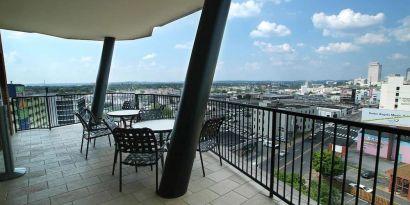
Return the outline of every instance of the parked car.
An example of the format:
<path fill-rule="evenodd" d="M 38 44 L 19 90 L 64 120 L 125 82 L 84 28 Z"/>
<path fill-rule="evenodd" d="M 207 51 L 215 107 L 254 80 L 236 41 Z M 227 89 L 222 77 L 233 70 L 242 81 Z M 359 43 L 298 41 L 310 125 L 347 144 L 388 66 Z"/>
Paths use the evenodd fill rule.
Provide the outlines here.
<path fill-rule="evenodd" d="M 285 150 L 280 150 L 279 155 L 281 157 L 285 157 L 286 155 L 286 154 Z"/>
<path fill-rule="evenodd" d="M 373 191 L 373 189 L 371 188 L 369 188 L 361 184 L 359 184 L 359 189 L 361 189 L 365 191 L 365 192 L 372 193 Z M 357 185 L 356 183 L 349 183 L 349 187 L 350 186 L 355 188 Z"/>
<path fill-rule="evenodd" d="M 272 141 L 270 140 L 263 140 L 262 144 L 267 147 L 272 148 Z M 277 144 L 275 144 L 275 149 L 278 149 L 279 147 L 279 145 Z"/>
<path fill-rule="evenodd" d="M 364 170 L 361 171 L 361 176 L 366 179 L 369 179 L 374 178 L 374 174 L 376 174 L 372 171 Z"/>
<path fill-rule="evenodd" d="M 279 141 L 280 140 L 282 142 L 286 142 L 286 140 L 284 136 L 282 136 L 278 137 L 280 136 L 276 137 L 276 140 Z"/>

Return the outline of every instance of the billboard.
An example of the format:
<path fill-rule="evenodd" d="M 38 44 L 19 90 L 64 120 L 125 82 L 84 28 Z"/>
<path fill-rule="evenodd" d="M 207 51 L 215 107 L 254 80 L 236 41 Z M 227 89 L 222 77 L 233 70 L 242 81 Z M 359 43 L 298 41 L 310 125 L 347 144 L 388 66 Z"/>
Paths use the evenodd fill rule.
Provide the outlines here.
<path fill-rule="evenodd" d="M 362 110 L 362 114 L 361 121 L 363 122 L 391 126 L 410 127 L 410 112 L 408 111 L 392 110 L 381 109 L 371 108 L 363 108 Z"/>

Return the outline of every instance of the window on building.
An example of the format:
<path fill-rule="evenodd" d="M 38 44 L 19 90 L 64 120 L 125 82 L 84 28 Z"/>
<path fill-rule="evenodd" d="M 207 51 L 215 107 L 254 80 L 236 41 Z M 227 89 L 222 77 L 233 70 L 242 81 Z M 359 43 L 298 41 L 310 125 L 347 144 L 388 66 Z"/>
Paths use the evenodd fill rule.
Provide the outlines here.
<path fill-rule="evenodd" d="M 396 96 L 399 96 L 399 93 L 396 93 Z"/>
<path fill-rule="evenodd" d="M 396 90 L 400 90 L 400 87 L 396 87 Z"/>
<path fill-rule="evenodd" d="M 395 102 L 398 102 L 398 99 L 395 99 Z"/>
<path fill-rule="evenodd" d="M 395 105 L 394 108 L 397 109 L 398 107 L 398 105 Z"/>

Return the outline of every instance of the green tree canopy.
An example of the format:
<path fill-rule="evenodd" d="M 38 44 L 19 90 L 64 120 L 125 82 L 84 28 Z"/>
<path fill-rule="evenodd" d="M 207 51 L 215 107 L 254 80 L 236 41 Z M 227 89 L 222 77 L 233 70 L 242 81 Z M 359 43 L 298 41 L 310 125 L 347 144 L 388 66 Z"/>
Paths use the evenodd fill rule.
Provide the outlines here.
<path fill-rule="evenodd" d="M 320 151 L 314 153 L 313 158 L 313 168 L 318 172 L 326 176 L 330 176 L 331 174 L 332 168 L 333 166 L 333 176 L 336 176 L 342 174 L 344 170 L 342 158 L 338 156 L 334 156 L 334 161 L 332 167 L 332 152 L 325 150 L 323 152 L 322 160 L 321 159 L 321 155 Z M 322 170 L 320 170 L 320 162 L 322 161 Z"/>

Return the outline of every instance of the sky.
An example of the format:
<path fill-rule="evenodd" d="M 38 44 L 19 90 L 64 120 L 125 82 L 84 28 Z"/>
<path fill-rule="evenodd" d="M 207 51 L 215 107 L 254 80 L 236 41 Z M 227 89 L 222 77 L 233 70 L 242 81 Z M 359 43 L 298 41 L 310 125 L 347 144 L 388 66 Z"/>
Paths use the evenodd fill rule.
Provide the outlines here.
<path fill-rule="evenodd" d="M 408 0 L 347 0 L 339 1 L 317 0 L 232 0 L 214 80 L 269 80 L 276 81 L 299 80 L 346 80 L 361 77 L 367 77 L 367 67 L 370 62 L 377 61 L 383 65 L 382 76 L 399 73 L 403 75 L 410 66 L 410 8 Z M 1 30 L 8 81 L 26 84 L 41 83 L 84 83 L 95 82 L 103 43 L 96 41 L 70 40 L 37 34 Z M 161 27 L 155 28 L 151 37 L 129 41 L 116 41 L 109 82 L 133 81 L 142 82 L 179 82 L 184 81 L 201 12 L 200 11 Z"/>

